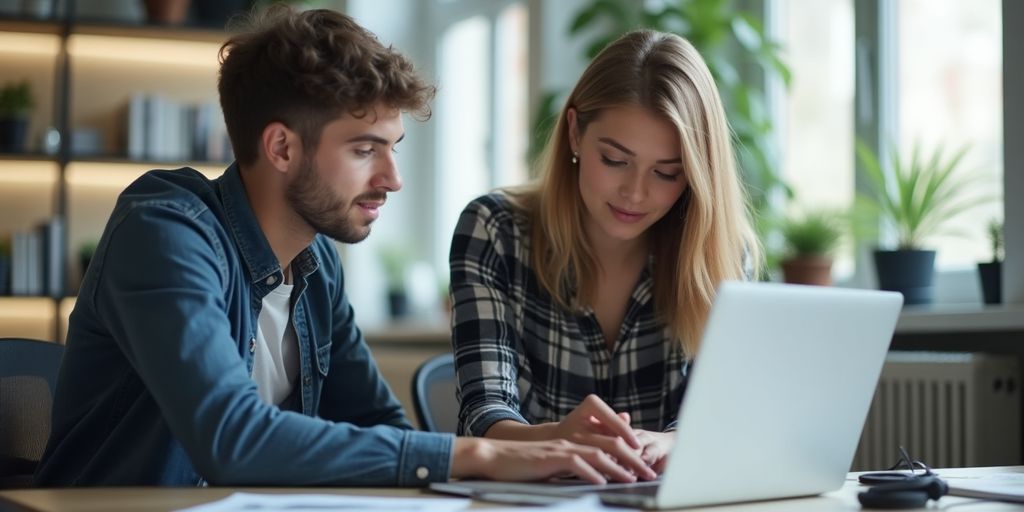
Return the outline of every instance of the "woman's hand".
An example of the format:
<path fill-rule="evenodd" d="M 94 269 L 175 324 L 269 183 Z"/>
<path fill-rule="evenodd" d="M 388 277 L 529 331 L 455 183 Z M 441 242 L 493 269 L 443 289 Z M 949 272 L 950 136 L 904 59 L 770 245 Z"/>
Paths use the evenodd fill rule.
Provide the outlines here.
<path fill-rule="evenodd" d="M 663 474 L 670 453 L 674 444 L 675 432 L 654 432 L 642 430 L 635 430 L 636 434 L 640 442 L 643 447 L 640 455 L 642 460 L 658 474 Z"/>
<path fill-rule="evenodd" d="M 616 414 L 608 405 L 595 395 L 588 395 L 574 410 L 555 426 L 554 436 L 575 443 L 597 447 L 612 457 L 622 466 L 630 470 L 640 479 L 648 480 L 656 478 L 657 474 L 642 457 L 646 445 L 639 438 L 630 425 L 628 413 Z M 659 447 L 652 446 L 651 457 L 658 453 Z"/>

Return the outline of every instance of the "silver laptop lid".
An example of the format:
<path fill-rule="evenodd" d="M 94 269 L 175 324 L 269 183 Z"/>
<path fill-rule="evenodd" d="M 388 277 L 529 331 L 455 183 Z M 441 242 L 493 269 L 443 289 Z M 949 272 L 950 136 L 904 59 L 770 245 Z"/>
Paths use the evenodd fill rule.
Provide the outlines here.
<path fill-rule="evenodd" d="M 851 463 L 903 301 L 899 293 L 779 284 L 727 282 L 720 286 L 682 404 L 674 449 L 654 503 L 660 508 L 710 504 L 818 494 L 840 488 Z"/>

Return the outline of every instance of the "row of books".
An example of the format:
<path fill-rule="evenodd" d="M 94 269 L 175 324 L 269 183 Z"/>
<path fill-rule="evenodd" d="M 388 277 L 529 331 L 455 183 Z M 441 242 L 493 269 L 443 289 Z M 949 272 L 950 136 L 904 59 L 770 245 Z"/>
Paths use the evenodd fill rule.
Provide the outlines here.
<path fill-rule="evenodd" d="M 225 162 L 234 159 L 220 106 L 213 101 L 194 104 L 182 102 L 157 94 L 137 92 L 131 96 L 126 109 L 126 123 L 125 143 L 128 158 L 135 160 L 166 161 L 202 161 Z"/>
<path fill-rule="evenodd" d="M 35 229 L 16 231 L 11 235 L 10 252 L 9 293 L 16 296 L 42 296 L 61 297 L 65 295 L 65 226 L 62 218 L 54 217 L 38 225 Z"/>

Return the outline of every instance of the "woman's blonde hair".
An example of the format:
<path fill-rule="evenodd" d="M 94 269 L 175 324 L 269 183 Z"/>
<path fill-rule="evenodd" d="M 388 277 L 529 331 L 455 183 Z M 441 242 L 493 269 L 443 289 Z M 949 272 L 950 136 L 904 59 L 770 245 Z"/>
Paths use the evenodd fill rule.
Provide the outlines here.
<path fill-rule="evenodd" d="M 674 338 L 681 342 L 688 357 L 694 356 L 718 286 L 723 280 L 744 278 L 746 263 L 756 272 L 761 254 L 737 171 L 730 130 L 715 83 L 702 57 L 688 41 L 674 34 L 640 30 L 626 34 L 605 48 L 585 70 L 562 110 L 541 158 L 542 177 L 526 188 L 508 191 L 513 203 L 532 216 L 531 261 L 540 285 L 559 303 L 570 310 L 593 302 L 599 270 L 594 251 L 583 229 L 585 207 L 579 192 L 578 169 L 571 161 L 567 110 L 576 109 L 579 135 L 607 108 L 622 106 L 642 106 L 662 116 L 677 127 L 681 140 L 683 172 L 689 185 L 674 208 L 652 226 L 648 234 L 653 258 L 653 292 L 656 312 Z"/>

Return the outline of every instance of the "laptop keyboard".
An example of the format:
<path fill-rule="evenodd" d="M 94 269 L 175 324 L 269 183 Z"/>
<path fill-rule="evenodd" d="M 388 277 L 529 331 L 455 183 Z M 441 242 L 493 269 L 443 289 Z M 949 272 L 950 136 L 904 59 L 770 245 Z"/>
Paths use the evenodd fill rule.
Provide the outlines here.
<path fill-rule="evenodd" d="M 661 482 L 657 481 L 652 481 L 648 482 L 640 482 L 633 484 L 609 485 L 602 489 L 598 490 L 598 494 L 630 495 L 635 496 L 644 496 L 653 497 L 657 495 Z"/>

